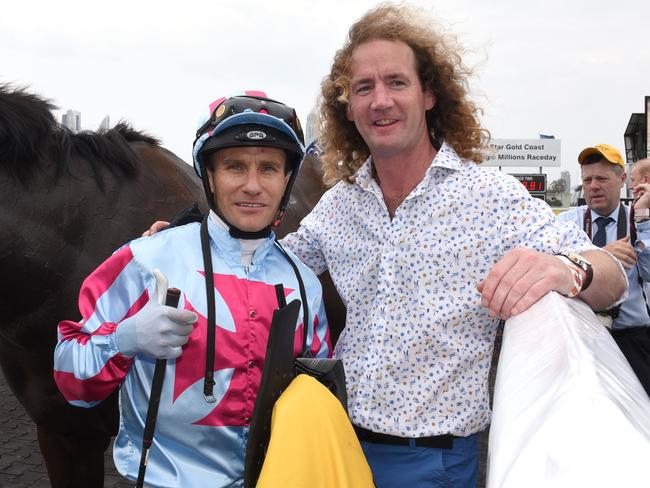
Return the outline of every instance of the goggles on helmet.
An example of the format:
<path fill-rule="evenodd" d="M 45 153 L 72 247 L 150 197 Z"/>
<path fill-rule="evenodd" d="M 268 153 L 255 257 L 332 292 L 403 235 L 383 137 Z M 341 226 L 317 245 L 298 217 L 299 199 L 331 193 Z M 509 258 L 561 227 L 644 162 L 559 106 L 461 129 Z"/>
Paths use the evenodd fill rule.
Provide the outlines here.
<path fill-rule="evenodd" d="M 304 139 L 298 118 L 294 109 L 280 102 L 265 97 L 248 95 L 244 95 L 227 98 L 223 98 L 212 104 L 210 117 L 197 131 L 197 137 L 210 130 L 217 127 L 221 122 L 233 115 L 248 111 L 270 115 L 281 120 L 287 124 L 301 140 Z"/>
<path fill-rule="evenodd" d="M 261 92 L 252 92 L 258 95 L 243 95 L 220 99 L 210 105 L 210 114 L 206 122 L 201 125 L 197 131 L 193 151 L 194 167 L 197 174 L 202 178 L 202 153 L 210 152 L 227 147 L 250 146 L 268 146 L 283 149 L 292 154 L 288 159 L 295 168 L 304 155 L 304 138 L 299 120 L 294 109 L 274 100 L 263 97 Z M 270 132 L 265 132 L 263 128 L 271 128 Z M 260 127 L 261 131 L 256 131 L 254 127 Z M 243 128 L 238 133 L 237 128 Z"/>

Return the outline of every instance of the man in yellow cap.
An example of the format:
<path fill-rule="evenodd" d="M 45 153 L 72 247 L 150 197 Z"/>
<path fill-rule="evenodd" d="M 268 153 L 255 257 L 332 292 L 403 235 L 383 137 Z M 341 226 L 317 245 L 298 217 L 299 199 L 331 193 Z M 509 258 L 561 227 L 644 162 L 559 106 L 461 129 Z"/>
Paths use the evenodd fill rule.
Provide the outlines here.
<path fill-rule="evenodd" d="M 608 251 L 617 257 L 626 270 L 629 282 L 628 298 L 618 306 L 600 313 L 603 323 L 611 329 L 613 337 L 626 357 L 645 389 L 650 395 L 650 316 L 644 289 L 646 283 L 650 281 L 650 219 L 648 213 L 650 202 L 650 184 L 646 189 L 648 195 L 644 198 L 637 198 L 633 206 L 628 207 L 620 201 L 620 193 L 626 180 L 625 163 L 619 150 L 607 143 L 583 149 L 578 156 L 586 205 L 574 208 L 557 217 L 562 221 L 573 222 L 586 232 L 594 244 Z"/>

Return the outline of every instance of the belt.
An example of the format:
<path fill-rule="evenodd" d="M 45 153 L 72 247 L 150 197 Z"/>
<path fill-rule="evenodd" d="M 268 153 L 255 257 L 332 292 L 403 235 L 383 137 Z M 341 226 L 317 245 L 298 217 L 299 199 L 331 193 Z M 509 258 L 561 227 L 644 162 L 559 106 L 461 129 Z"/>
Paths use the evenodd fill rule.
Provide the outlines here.
<path fill-rule="evenodd" d="M 453 448 L 453 440 L 455 436 L 448 434 L 427 437 L 411 438 L 402 437 L 373 432 L 357 426 L 353 426 L 359 440 L 372 443 L 411 446 L 448 449 Z"/>

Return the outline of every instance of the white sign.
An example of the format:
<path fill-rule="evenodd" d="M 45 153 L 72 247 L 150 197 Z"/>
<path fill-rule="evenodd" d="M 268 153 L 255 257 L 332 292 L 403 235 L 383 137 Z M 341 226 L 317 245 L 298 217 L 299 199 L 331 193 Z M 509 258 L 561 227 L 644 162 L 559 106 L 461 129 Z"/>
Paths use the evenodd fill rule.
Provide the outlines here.
<path fill-rule="evenodd" d="M 561 151 L 561 143 L 559 139 L 492 139 L 490 146 L 493 152 L 491 153 L 483 164 L 488 166 L 513 167 L 560 167 Z"/>

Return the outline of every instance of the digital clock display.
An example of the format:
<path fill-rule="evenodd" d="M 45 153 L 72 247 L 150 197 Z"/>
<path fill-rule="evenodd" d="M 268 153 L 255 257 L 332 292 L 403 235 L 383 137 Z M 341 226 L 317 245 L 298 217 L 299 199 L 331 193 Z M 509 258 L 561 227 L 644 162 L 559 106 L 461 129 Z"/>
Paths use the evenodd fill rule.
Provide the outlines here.
<path fill-rule="evenodd" d="M 546 174 L 513 174 L 514 177 L 519 180 L 526 189 L 532 194 L 538 194 L 546 192 Z"/>

